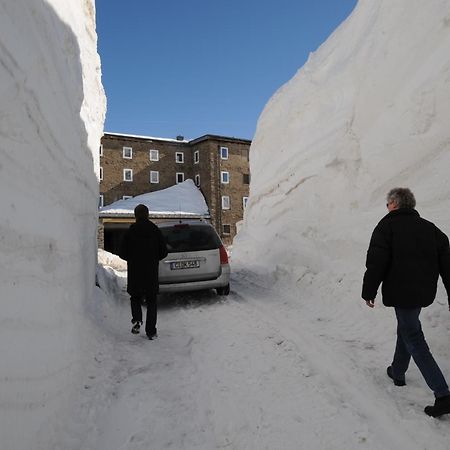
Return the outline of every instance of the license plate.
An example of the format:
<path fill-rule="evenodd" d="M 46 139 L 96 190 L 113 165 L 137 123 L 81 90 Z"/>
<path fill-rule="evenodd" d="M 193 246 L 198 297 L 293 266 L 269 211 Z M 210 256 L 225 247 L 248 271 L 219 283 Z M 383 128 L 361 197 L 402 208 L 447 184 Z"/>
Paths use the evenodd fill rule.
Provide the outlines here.
<path fill-rule="evenodd" d="M 179 261 L 170 263 L 170 266 L 171 270 L 189 269 L 194 268 L 199 268 L 200 266 L 200 262 L 198 261 L 193 260 L 190 260 L 186 261 Z"/>

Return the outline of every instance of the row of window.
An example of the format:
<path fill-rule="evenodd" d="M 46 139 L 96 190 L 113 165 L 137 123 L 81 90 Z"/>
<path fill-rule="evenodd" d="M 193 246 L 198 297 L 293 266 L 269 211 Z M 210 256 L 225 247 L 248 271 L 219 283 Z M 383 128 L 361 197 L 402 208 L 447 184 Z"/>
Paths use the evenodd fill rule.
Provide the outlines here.
<path fill-rule="evenodd" d="M 133 159 L 133 151 L 132 147 L 123 147 L 123 159 Z M 149 155 L 150 161 L 159 161 L 159 150 L 153 149 L 149 149 Z M 220 147 L 220 157 L 224 160 L 228 160 L 229 154 L 228 147 Z M 176 163 L 184 163 L 184 152 L 175 152 L 175 159 Z M 194 151 L 194 162 L 195 164 L 199 163 L 199 150 Z M 99 152 L 100 156 L 103 156 L 103 145 L 100 145 L 100 150 Z"/>
<path fill-rule="evenodd" d="M 128 182 L 133 182 L 133 169 L 123 169 L 123 181 Z M 159 171 L 150 171 L 150 175 L 149 179 L 150 183 L 155 184 L 159 184 Z M 183 172 L 176 172 L 176 184 L 181 183 L 185 181 L 185 176 Z M 200 176 L 196 174 L 195 179 L 196 186 L 200 186 Z M 102 181 L 103 173 L 102 168 L 100 168 L 100 178 Z"/>
<path fill-rule="evenodd" d="M 133 181 L 133 169 L 123 169 L 123 181 L 129 182 Z M 230 176 L 229 172 L 225 171 L 221 171 L 221 184 L 229 184 L 230 180 Z M 159 171 L 150 171 L 150 183 L 159 183 Z M 177 183 L 184 181 L 184 173 L 177 173 L 176 176 Z M 244 184 L 249 184 L 249 174 L 243 174 L 243 180 Z M 200 187 L 200 175 L 195 175 L 195 184 Z M 103 179 L 103 167 L 100 167 L 100 181 L 104 180 Z M 182 181 L 177 181 L 180 179 Z"/>
<path fill-rule="evenodd" d="M 230 197 L 228 196 L 222 196 L 222 209 L 225 210 L 230 210 L 231 208 L 231 204 Z M 248 201 L 248 197 L 242 197 L 242 202 L 243 208 L 244 210 L 247 206 Z M 99 203 L 99 207 L 103 207 L 104 205 L 104 197 L 102 193 L 100 196 Z M 123 196 L 122 199 L 125 200 L 132 198 L 132 196 Z"/>
<path fill-rule="evenodd" d="M 221 197 L 222 203 L 222 208 L 223 210 L 227 210 L 231 209 L 231 204 L 230 197 L 228 196 L 223 196 Z M 242 204 L 244 210 L 247 207 L 248 197 L 242 197 Z"/>

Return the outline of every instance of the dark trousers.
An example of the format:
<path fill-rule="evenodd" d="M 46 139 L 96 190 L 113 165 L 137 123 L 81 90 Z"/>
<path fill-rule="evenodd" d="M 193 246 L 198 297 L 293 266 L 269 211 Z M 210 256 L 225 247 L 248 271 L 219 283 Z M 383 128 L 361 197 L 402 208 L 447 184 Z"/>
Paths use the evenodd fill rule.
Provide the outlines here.
<path fill-rule="evenodd" d="M 145 298 L 146 301 L 147 309 L 145 329 L 147 335 L 152 335 L 156 333 L 157 311 L 157 294 L 144 294 L 142 295 L 132 295 L 130 299 L 131 303 L 132 322 L 134 323 L 138 322 L 142 323 L 142 302 Z"/>
<path fill-rule="evenodd" d="M 392 365 L 392 369 L 394 378 L 404 380 L 406 371 L 407 371 L 411 357 L 412 357 L 429 387 L 434 393 L 437 398 L 445 396 L 450 394 L 446 381 L 439 367 L 433 357 L 430 351 L 424 336 L 419 318 L 421 308 L 409 309 L 395 308 L 397 319 L 397 341 Z"/>

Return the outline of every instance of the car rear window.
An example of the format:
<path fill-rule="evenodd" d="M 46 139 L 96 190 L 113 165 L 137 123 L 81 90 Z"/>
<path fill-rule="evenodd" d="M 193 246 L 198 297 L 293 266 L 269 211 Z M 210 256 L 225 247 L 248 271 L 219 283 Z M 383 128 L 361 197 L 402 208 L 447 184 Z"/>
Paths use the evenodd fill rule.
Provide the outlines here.
<path fill-rule="evenodd" d="M 210 226 L 201 225 L 177 224 L 178 225 L 167 227 L 160 227 L 161 231 L 166 240 L 167 246 L 169 253 L 197 251 L 217 249 L 221 246 L 221 241 L 214 229 Z"/>

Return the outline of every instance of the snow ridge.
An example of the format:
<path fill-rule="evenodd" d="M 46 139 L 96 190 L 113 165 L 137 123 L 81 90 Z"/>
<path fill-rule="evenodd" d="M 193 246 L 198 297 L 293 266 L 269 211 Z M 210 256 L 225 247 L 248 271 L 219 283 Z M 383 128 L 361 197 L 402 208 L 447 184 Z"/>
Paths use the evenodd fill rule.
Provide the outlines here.
<path fill-rule="evenodd" d="M 450 158 L 450 137 L 448 128 L 450 85 L 450 3 L 445 0 L 431 0 L 425 9 L 419 0 L 401 0 L 397 2 L 361 0 L 351 15 L 309 59 L 295 77 L 274 94 L 261 115 L 251 149 L 250 162 L 252 177 L 249 203 L 245 213 L 244 224 L 234 244 L 234 260 L 246 265 L 259 266 L 261 271 L 279 265 L 292 268 L 293 272 L 308 270 L 315 272 L 336 271 L 345 276 L 355 271 L 359 280 L 370 233 L 377 222 L 385 213 L 384 198 L 387 191 L 394 186 L 408 186 L 415 192 L 420 213 L 444 228 L 450 223 L 450 188 L 446 181 Z"/>
<path fill-rule="evenodd" d="M 0 373 L 0 425 L 1 447 L 7 449 L 48 449 L 57 447 L 71 402 L 78 392 L 77 380 L 84 364 L 86 327 L 85 314 L 86 301 L 92 297 L 95 279 L 98 184 L 96 173 L 98 165 L 98 147 L 102 131 L 106 101 L 100 79 L 100 65 L 96 47 L 95 12 L 93 1 L 69 2 L 61 0 L 12 1 L 0 0 L 0 207 L 2 214 L 0 221 L 0 277 L 3 301 L 0 316 L 0 351 L 2 358 Z M 62 444 L 58 448 L 71 448 Z"/>

